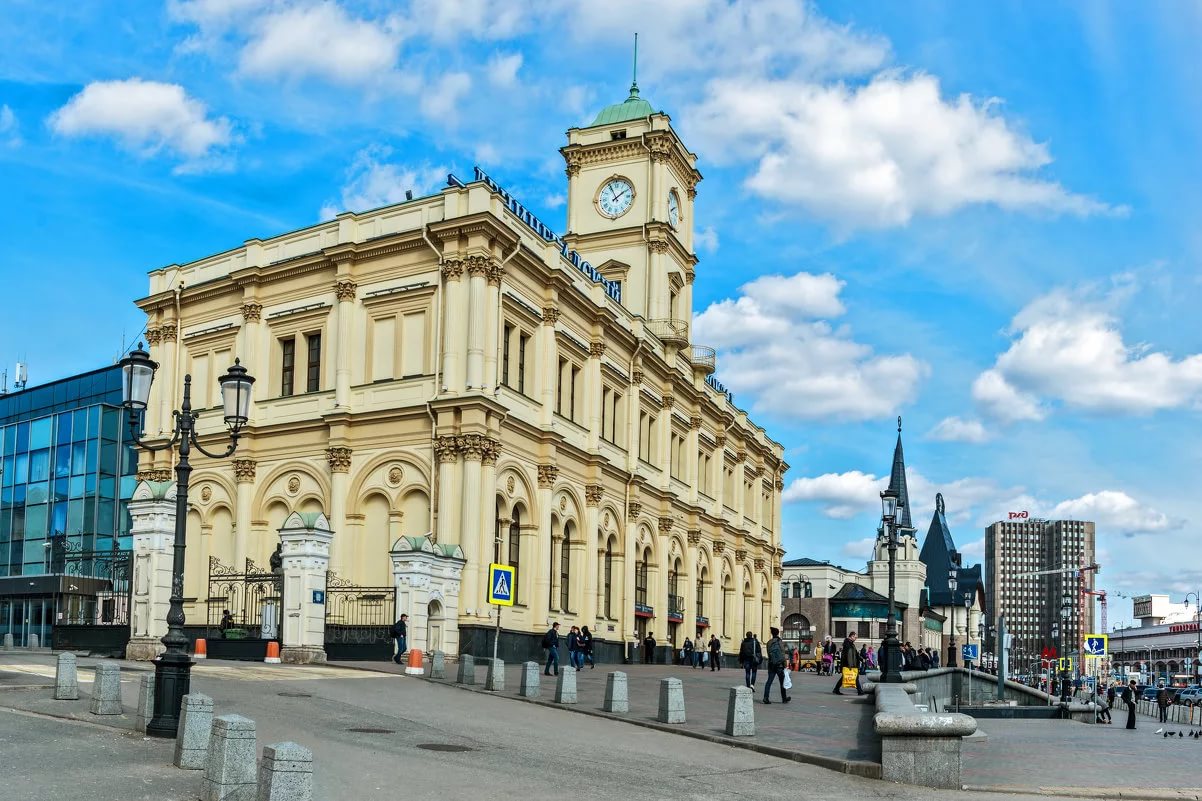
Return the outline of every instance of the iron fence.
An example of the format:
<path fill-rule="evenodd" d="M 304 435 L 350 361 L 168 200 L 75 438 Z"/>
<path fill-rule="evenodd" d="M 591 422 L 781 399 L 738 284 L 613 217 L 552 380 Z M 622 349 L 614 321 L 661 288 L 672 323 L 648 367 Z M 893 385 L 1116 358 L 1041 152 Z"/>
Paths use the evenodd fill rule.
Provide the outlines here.
<path fill-rule="evenodd" d="M 393 653 L 392 630 L 396 612 L 396 591 L 394 586 L 358 586 L 328 570 L 326 577 L 325 608 L 325 649 L 329 659 L 388 659 Z"/>
<path fill-rule="evenodd" d="M 282 573 L 262 569 L 247 557 L 243 570 L 225 565 L 216 557 L 211 556 L 209 562 L 207 609 L 207 622 L 208 636 L 226 639 L 278 639 L 282 608 L 283 578 Z"/>

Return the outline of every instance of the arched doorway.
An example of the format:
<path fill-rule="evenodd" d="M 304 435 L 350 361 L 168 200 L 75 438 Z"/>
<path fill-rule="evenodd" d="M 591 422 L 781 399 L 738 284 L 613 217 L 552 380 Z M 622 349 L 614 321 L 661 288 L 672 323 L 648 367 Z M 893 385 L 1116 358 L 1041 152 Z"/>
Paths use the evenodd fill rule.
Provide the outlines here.
<path fill-rule="evenodd" d="M 801 656 L 805 657 L 813 654 L 813 635 L 809 620 L 805 615 L 794 614 L 787 617 L 783 623 L 783 630 L 782 637 L 787 645 L 797 648 Z"/>
<path fill-rule="evenodd" d="M 442 603 L 438 600 L 433 600 L 428 604 L 427 617 L 427 646 L 430 652 L 443 649 L 443 636 L 444 620 Z"/>

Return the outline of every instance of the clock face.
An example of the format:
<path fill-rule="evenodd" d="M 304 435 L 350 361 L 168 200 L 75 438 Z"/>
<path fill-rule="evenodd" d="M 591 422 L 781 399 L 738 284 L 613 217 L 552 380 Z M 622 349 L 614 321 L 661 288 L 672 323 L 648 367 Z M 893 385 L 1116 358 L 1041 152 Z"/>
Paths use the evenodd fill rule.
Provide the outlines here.
<path fill-rule="evenodd" d="M 680 207 L 678 194 L 674 191 L 670 191 L 668 198 L 668 221 L 672 228 L 677 228 L 680 220 Z"/>
<path fill-rule="evenodd" d="M 622 178 L 613 178 L 603 185 L 597 199 L 597 204 L 601 213 L 611 218 L 616 218 L 628 211 L 632 204 L 634 191 L 630 182 Z"/>

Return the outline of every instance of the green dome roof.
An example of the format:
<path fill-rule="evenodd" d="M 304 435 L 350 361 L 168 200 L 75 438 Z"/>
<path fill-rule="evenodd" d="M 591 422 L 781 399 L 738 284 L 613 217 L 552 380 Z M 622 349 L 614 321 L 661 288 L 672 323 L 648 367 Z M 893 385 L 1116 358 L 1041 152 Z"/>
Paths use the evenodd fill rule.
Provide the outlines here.
<path fill-rule="evenodd" d="M 617 123 L 644 118 L 656 112 L 649 102 L 639 96 L 637 85 L 631 87 L 631 94 L 625 101 L 608 106 L 602 109 L 589 127 Z"/>

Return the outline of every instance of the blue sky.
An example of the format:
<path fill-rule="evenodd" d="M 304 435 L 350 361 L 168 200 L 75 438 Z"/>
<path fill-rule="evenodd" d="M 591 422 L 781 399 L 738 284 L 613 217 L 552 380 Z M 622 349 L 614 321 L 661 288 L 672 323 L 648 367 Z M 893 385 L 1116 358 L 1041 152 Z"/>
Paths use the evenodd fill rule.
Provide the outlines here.
<path fill-rule="evenodd" d="M 9 0 L 0 26 L 0 267 L 10 298 L 0 322 L 0 364 L 27 360 L 34 384 L 110 362 L 141 327 L 131 300 L 145 292 L 145 272 L 311 223 L 344 208 L 362 209 L 436 189 L 448 170 L 466 175 L 477 162 L 549 222 L 564 220 L 563 133 L 627 94 L 631 33 L 640 31 L 639 86 L 700 157 L 695 338 L 719 348 L 719 377 L 787 449 L 786 545 L 790 553 L 856 564 L 867 557 L 898 414 L 903 415 L 915 520 L 925 527 L 942 490 L 958 545 L 979 556 L 984 525 L 1012 511 L 1097 520 L 1103 588 L 1130 593 L 1195 590 L 1202 582 L 1196 535 L 1202 381 L 1199 262 L 1202 257 L 1202 79 L 1194 66 L 1202 11 L 1186 3 L 1039 3 L 733 3 L 716 0 L 570 2 L 230 0 L 98 1 L 63 4 Z M 1131 615 L 1120 601 L 1110 619 Z"/>

